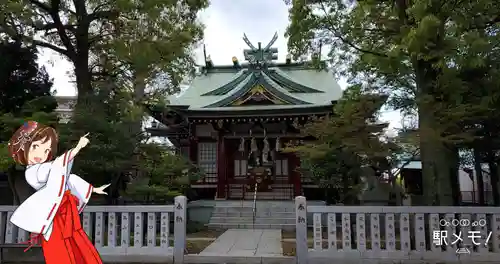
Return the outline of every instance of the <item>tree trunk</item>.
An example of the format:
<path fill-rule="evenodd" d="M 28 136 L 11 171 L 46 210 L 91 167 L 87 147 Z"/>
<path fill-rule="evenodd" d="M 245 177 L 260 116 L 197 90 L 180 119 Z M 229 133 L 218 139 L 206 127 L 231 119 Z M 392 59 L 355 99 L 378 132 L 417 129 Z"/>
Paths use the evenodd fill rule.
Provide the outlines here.
<path fill-rule="evenodd" d="M 16 170 L 15 166 L 11 166 L 7 171 L 8 183 L 13 196 L 13 205 L 19 205 L 20 203 L 20 199 L 16 186 L 16 180 L 17 176 L 16 174 Z"/>
<path fill-rule="evenodd" d="M 493 201 L 495 206 L 500 206 L 500 201 L 499 182 L 498 167 L 495 161 L 495 155 L 492 150 L 488 150 L 487 158 L 487 162 L 489 167 L 490 173 L 490 178 L 491 182 L 492 190 Z"/>
<path fill-rule="evenodd" d="M 390 194 L 389 192 L 390 201 L 395 201 L 395 205 L 398 206 L 402 205 L 402 196 L 401 198 L 402 193 L 400 191 L 397 186 L 397 175 L 394 175 L 391 171 L 390 169 L 386 171 L 388 172 L 390 178 L 389 182 L 391 189 Z"/>
<path fill-rule="evenodd" d="M 413 64 L 415 71 L 417 89 L 416 98 L 418 109 L 419 122 L 420 150 L 422 166 L 423 192 L 424 204 L 429 205 L 454 205 L 453 188 L 451 181 L 453 177 L 450 173 L 452 168 L 456 168 L 456 162 L 448 157 L 455 157 L 455 153 L 448 148 L 442 141 L 439 128 L 440 124 L 436 117 L 436 113 L 434 99 L 436 90 L 436 82 L 438 73 L 433 67 L 431 62 L 415 59 Z"/>
<path fill-rule="evenodd" d="M 86 18 L 79 17 L 79 23 L 80 25 L 78 29 L 76 43 L 75 47 L 76 49 L 76 56 L 73 61 L 78 95 L 78 103 L 87 98 L 87 96 L 91 95 L 93 91 L 92 86 L 92 77 L 91 70 L 89 67 L 89 61 L 90 49 L 89 36 L 90 22 L 87 21 Z"/>
<path fill-rule="evenodd" d="M 134 150 L 131 158 L 130 167 L 126 169 L 136 179 L 142 178 L 141 171 L 139 167 L 141 157 L 140 156 L 139 143 L 142 138 L 141 134 L 142 130 L 142 116 L 137 120 L 133 120 L 129 122 L 129 129 L 132 135 L 136 137 L 136 146 Z M 133 75 L 134 107 L 142 109 L 142 105 L 145 93 L 146 83 L 146 78 L 144 74 L 137 70 L 133 70 Z"/>
<path fill-rule="evenodd" d="M 477 186 L 478 197 L 479 205 L 485 205 L 484 187 L 483 170 L 482 172 L 481 162 L 482 164 L 481 157 L 481 153 L 480 153 L 478 148 L 476 146 L 473 150 L 474 154 L 474 165 L 476 174 Z M 473 197 L 475 196 L 474 191 L 474 187 L 473 190 Z"/>
<path fill-rule="evenodd" d="M 349 183 L 350 177 L 346 174 L 348 173 L 343 173 L 342 178 L 342 195 L 341 202 L 345 205 L 349 205 L 348 198 L 349 200 L 349 191 L 350 181 Z"/>
<path fill-rule="evenodd" d="M 459 179 L 459 159 L 458 150 L 457 148 L 453 146 L 454 147 L 449 147 L 453 155 L 449 157 L 450 159 L 449 168 L 448 166 L 450 179 L 449 179 L 451 187 L 452 187 L 451 192 L 452 193 L 453 205 L 458 206 L 461 204 L 461 195 Z"/>
<path fill-rule="evenodd" d="M 147 74 L 139 70 L 136 70 L 134 76 L 133 88 L 134 90 L 134 104 L 136 108 L 142 109 L 142 106 L 145 95 L 146 82 Z M 134 135 L 138 135 L 141 133 L 142 127 L 142 118 L 138 120 L 133 124 L 131 124 L 131 128 Z"/>

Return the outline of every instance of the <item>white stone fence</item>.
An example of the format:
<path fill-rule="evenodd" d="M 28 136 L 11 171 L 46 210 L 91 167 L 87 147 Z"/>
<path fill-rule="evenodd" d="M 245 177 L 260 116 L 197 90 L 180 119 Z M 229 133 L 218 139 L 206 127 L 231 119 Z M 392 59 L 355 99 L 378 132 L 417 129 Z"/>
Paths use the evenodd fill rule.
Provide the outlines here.
<path fill-rule="evenodd" d="M 500 262 L 500 207 L 459 207 L 365 206 L 307 206 L 305 197 L 300 196 L 295 198 L 296 220 L 296 252 L 297 264 L 316 263 L 310 261 L 315 259 L 320 262 L 334 263 L 335 259 L 350 260 L 368 260 L 450 262 L 464 261 L 468 263 L 479 262 Z M 312 231 L 307 228 L 307 213 L 312 214 L 313 227 Z M 312 249 L 309 244 L 308 233 L 312 232 Z M 321 225 L 326 222 L 326 227 Z"/>
<path fill-rule="evenodd" d="M 155 261 L 183 263 L 186 244 L 186 209 L 187 201 L 185 196 L 177 196 L 174 205 L 122 206 L 87 206 L 82 215 L 82 226 L 93 242 L 101 255 L 104 261 L 113 261 L 126 259 L 134 263 L 134 257 L 143 261 L 147 258 Z M 11 224 L 9 220 L 16 207 L 12 206 L 0 206 L 0 232 L 1 244 L 25 243 L 29 238 L 29 234 Z M 173 228 L 169 225 L 173 222 Z"/>

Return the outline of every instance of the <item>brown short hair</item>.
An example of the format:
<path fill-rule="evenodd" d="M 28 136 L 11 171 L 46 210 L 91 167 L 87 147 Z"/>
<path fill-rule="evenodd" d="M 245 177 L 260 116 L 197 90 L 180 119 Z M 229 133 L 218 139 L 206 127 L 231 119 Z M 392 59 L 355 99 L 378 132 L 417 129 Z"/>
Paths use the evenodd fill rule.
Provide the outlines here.
<path fill-rule="evenodd" d="M 45 162 L 50 159 L 56 155 L 58 142 L 58 137 L 57 133 L 54 128 L 40 124 L 40 123 L 32 121 L 28 121 L 15 132 L 11 138 L 8 144 L 8 149 L 9 153 L 16 163 L 23 165 L 28 165 L 28 151 L 31 147 L 32 142 L 44 139 L 44 143 L 45 142 L 50 139 L 51 141 L 51 150 L 47 159 Z"/>

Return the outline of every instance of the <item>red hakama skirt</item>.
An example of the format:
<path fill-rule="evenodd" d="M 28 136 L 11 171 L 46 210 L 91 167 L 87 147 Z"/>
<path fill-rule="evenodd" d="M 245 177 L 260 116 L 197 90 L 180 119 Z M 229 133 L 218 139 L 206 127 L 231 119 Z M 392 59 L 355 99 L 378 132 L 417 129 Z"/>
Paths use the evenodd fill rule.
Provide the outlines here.
<path fill-rule="evenodd" d="M 46 264 L 101 264 L 103 263 L 97 251 L 82 227 L 77 207 L 79 201 L 68 189 L 64 194 L 58 210 L 54 218 L 52 233 L 48 241 L 42 238 L 42 247 Z"/>

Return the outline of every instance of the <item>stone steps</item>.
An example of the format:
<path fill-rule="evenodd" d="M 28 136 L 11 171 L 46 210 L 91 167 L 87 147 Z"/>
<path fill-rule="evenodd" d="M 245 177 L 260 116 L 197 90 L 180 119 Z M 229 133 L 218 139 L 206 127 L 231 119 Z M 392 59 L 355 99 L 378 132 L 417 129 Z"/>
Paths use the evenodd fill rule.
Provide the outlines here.
<path fill-rule="evenodd" d="M 276 218 L 294 218 L 296 213 L 292 212 L 264 212 L 257 210 L 255 214 L 256 217 L 263 218 L 275 217 Z M 212 213 L 212 217 L 253 217 L 253 212 L 235 212 L 217 213 L 213 212 L 215 213 Z"/>
<path fill-rule="evenodd" d="M 258 200 L 290 200 L 292 199 L 292 195 L 287 194 L 271 193 L 259 193 L 257 197 L 255 198 Z M 242 199 L 243 195 L 240 193 L 241 194 L 236 194 L 232 192 L 231 193 L 230 195 L 231 199 Z M 243 199 L 248 200 L 254 200 L 253 193 L 245 193 L 245 195 Z"/>
<path fill-rule="evenodd" d="M 242 228 L 265 229 L 279 229 L 294 230 L 295 226 L 295 204 L 291 201 L 256 201 L 255 218 L 254 220 L 254 205 L 253 201 L 223 201 L 216 203 L 209 222 L 208 227 L 218 229 Z"/>
<path fill-rule="evenodd" d="M 253 213 L 254 210 L 253 207 L 224 207 L 226 208 L 215 207 L 214 209 L 214 213 L 219 213 L 223 214 L 230 213 Z M 295 212 L 294 208 L 282 208 L 278 207 L 268 208 L 260 206 L 256 206 L 255 210 L 256 212 L 265 213 L 293 213 Z"/>
<path fill-rule="evenodd" d="M 212 229 L 217 229 L 215 230 L 222 229 L 280 229 L 288 231 L 292 231 L 295 230 L 295 224 L 254 224 L 250 223 L 244 224 L 219 223 L 210 223 L 206 225 L 206 226 Z"/>
<path fill-rule="evenodd" d="M 234 204 L 230 204 L 222 206 L 216 205 L 214 208 L 214 213 L 220 213 L 243 212 L 253 212 L 253 202 L 248 202 L 244 203 L 234 202 Z M 294 213 L 295 211 L 294 205 L 290 206 L 281 206 L 278 204 L 271 204 L 272 202 L 257 201 L 255 206 L 257 212 L 285 212 Z"/>
<path fill-rule="evenodd" d="M 257 192 L 257 200 L 292 200 L 294 195 L 293 190 L 293 185 L 289 184 L 272 184 L 270 190 L 265 192 Z M 253 189 L 247 189 L 243 190 L 244 185 L 237 185 L 233 184 L 229 186 L 229 197 L 232 199 L 237 199 L 254 200 L 254 193 Z"/>
<path fill-rule="evenodd" d="M 254 223 L 253 221 L 253 217 L 212 217 L 210 221 L 210 223 L 226 223 L 243 224 Z M 294 224 L 295 222 L 295 218 L 268 218 L 256 217 L 255 219 L 255 223 L 258 224 Z"/>

